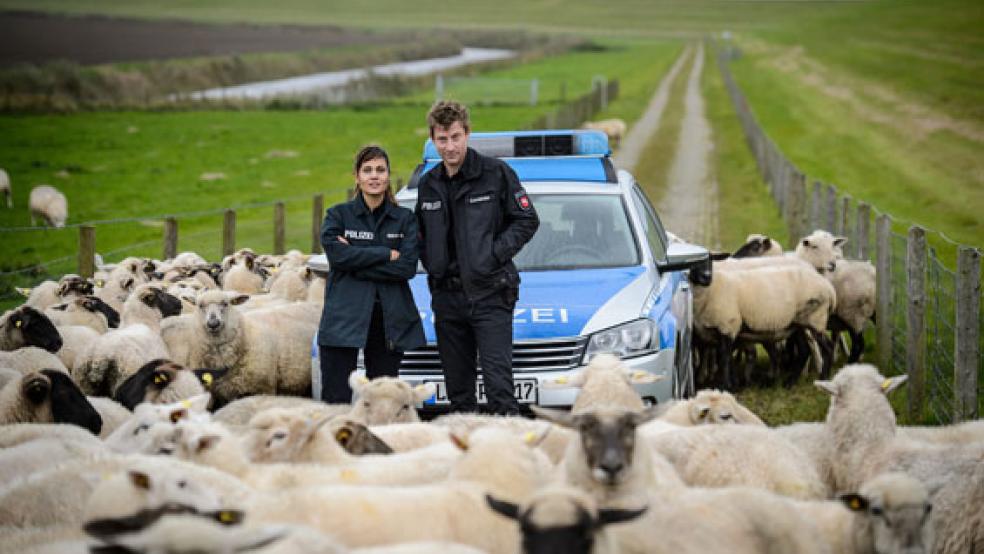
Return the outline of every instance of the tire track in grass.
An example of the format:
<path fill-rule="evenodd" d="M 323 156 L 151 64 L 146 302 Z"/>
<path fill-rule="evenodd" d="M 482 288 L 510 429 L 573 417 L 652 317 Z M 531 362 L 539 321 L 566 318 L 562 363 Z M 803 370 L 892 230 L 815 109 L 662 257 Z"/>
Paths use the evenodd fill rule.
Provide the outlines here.
<path fill-rule="evenodd" d="M 687 46 L 658 86 L 648 106 L 642 116 L 633 125 L 622 141 L 615 156 L 614 163 L 619 168 L 634 172 L 651 139 L 659 130 L 663 114 L 670 96 L 670 90 L 677 76 L 684 66 L 684 62 L 689 58 L 691 47 Z"/>
<path fill-rule="evenodd" d="M 675 156 L 668 172 L 668 185 L 658 207 L 666 228 L 688 241 L 719 249 L 718 214 L 718 184 L 709 164 L 713 149 L 711 130 L 706 114 L 701 82 L 704 60 L 704 48 L 702 42 L 697 48 L 687 83 L 684 101 L 684 110 Z"/>

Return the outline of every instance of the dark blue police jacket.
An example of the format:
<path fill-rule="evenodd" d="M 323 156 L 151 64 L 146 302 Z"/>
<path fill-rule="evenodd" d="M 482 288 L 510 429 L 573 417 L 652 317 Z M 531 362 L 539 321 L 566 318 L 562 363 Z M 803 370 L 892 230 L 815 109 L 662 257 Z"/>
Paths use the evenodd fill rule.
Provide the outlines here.
<path fill-rule="evenodd" d="M 318 343 L 322 346 L 365 347 L 374 302 L 378 293 L 383 313 L 386 344 L 390 349 L 406 351 L 426 344 L 421 321 L 408 282 L 415 274 L 418 260 L 418 230 L 415 215 L 411 210 L 384 201 L 375 214 L 375 225 L 371 224 L 372 218 L 360 192 L 353 200 L 328 208 L 321 230 L 321 240 L 330 268 L 326 286 L 324 307 L 319 329 Z M 398 250 L 401 256 L 395 261 L 390 261 L 390 249 Z M 338 237 L 344 237 L 350 244 L 339 242 Z"/>

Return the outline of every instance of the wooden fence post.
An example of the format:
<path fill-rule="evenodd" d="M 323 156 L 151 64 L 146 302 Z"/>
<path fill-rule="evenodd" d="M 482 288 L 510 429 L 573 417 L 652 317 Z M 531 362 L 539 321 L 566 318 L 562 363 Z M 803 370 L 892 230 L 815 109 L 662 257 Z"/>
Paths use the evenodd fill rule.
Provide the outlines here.
<path fill-rule="evenodd" d="M 857 209 L 857 214 L 856 231 L 857 241 L 856 250 L 858 259 L 866 260 L 870 258 L 870 222 L 871 212 L 870 207 L 867 203 L 859 202 Z"/>
<path fill-rule="evenodd" d="M 822 184 L 819 180 L 813 182 L 813 187 L 811 201 L 810 222 L 808 231 L 812 232 L 814 230 L 823 228 L 822 219 Z"/>
<path fill-rule="evenodd" d="M 877 218 L 876 225 L 877 258 L 876 263 L 876 343 L 878 354 L 879 366 L 887 372 L 892 366 L 892 292 L 892 261 L 891 218 L 886 213 Z"/>
<path fill-rule="evenodd" d="M 285 208 L 283 202 L 276 202 L 274 206 L 273 222 L 274 232 L 273 255 L 282 255 L 285 251 Z"/>
<path fill-rule="evenodd" d="M 90 225 L 83 225 L 79 227 L 79 256 L 78 260 L 79 274 L 82 278 L 86 279 L 90 278 L 94 275 L 95 267 L 95 227 Z"/>
<path fill-rule="evenodd" d="M 833 234 L 837 234 L 836 225 L 837 217 L 837 189 L 831 184 L 827 184 L 826 207 L 826 218 L 825 229 Z"/>
<path fill-rule="evenodd" d="M 923 410 L 925 395 L 925 358 L 926 352 L 925 311 L 927 248 L 925 230 L 917 226 L 912 226 L 909 231 L 906 263 L 908 280 L 907 294 L 908 302 L 906 322 L 907 322 L 907 338 L 908 410 L 908 424 L 917 424 L 923 420 Z"/>
<path fill-rule="evenodd" d="M 224 210 L 223 238 L 222 255 L 225 256 L 231 255 L 235 249 L 236 219 L 236 214 L 234 210 L 230 209 Z"/>
<path fill-rule="evenodd" d="M 850 224 L 850 207 L 851 197 L 845 194 L 841 199 L 840 221 L 839 224 L 838 229 L 834 234 L 846 237 L 852 245 L 855 238 L 851 235 Z"/>
<path fill-rule="evenodd" d="M 178 228 L 177 220 L 174 216 L 165 218 L 163 259 L 173 259 L 177 254 Z"/>
<path fill-rule="evenodd" d="M 312 212 L 312 235 L 311 252 L 315 254 L 321 253 L 322 249 L 320 241 L 321 227 L 325 213 L 324 212 L 324 194 L 318 194 L 313 197 Z"/>
<path fill-rule="evenodd" d="M 980 355 L 980 342 L 981 276 L 980 272 L 981 252 L 975 248 L 964 246 L 958 248 L 958 259 L 956 279 L 955 364 L 954 386 L 955 400 L 953 422 L 976 419 L 979 415 L 977 395 L 978 387 L 978 370 Z"/>

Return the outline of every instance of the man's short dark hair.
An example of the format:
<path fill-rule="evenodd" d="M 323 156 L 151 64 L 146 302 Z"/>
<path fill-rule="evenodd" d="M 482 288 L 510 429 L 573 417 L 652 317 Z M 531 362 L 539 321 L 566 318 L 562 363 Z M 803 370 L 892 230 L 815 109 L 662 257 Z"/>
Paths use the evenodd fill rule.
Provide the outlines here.
<path fill-rule="evenodd" d="M 463 105 L 454 101 L 446 101 L 442 100 L 437 102 L 433 105 L 428 113 L 427 118 L 430 134 L 433 138 L 434 131 L 436 127 L 446 128 L 451 126 L 455 122 L 461 122 L 462 125 L 466 132 L 470 132 L 470 125 L 468 109 Z"/>

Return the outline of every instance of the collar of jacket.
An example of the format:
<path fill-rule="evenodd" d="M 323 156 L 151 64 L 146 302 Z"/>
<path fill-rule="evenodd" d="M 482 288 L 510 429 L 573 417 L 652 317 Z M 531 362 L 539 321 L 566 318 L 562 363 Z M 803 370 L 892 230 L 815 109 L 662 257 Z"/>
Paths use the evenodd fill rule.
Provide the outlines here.
<path fill-rule="evenodd" d="M 367 216 L 371 213 L 365 201 L 362 193 L 360 190 L 354 199 L 352 201 L 354 207 L 355 215 L 360 217 Z M 377 221 L 381 221 L 383 217 L 385 217 L 391 213 L 391 202 L 386 198 L 384 198 L 383 203 L 376 209 L 381 210 L 377 219 Z"/>
<path fill-rule="evenodd" d="M 482 168 L 483 164 L 479 153 L 470 147 L 467 150 L 465 158 L 458 172 L 462 181 L 468 181 L 476 178 L 481 175 Z M 443 162 L 437 165 L 438 176 L 444 181 L 450 181 Z"/>

